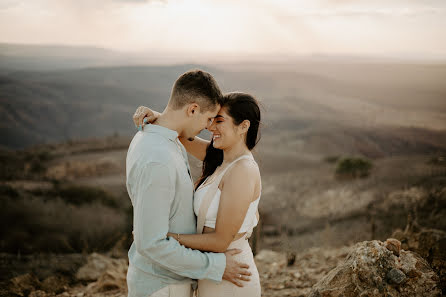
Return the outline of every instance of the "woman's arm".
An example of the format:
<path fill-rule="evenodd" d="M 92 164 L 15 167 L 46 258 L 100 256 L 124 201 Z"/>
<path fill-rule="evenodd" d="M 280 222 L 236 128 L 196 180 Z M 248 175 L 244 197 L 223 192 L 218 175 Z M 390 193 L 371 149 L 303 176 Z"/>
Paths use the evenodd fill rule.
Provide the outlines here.
<path fill-rule="evenodd" d="M 190 141 L 183 137 L 179 137 L 179 139 L 185 148 L 187 152 L 191 154 L 196 158 L 199 160 L 203 161 L 205 157 L 206 153 L 207 146 L 210 144 L 210 141 L 201 138 L 197 136 L 195 136 L 194 140 Z"/>
<path fill-rule="evenodd" d="M 199 160 L 203 161 L 206 154 L 207 147 L 211 142 L 195 136 L 194 141 L 190 141 L 182 137 L 178 137 L 184 146 L 187 152 L 191 154 Z M 139 106 L 135 112 L 133 116 L 133 120 L 136 127 L 141 126 L 141 128 L 145 126 L 144 119 L 147 118 L 146 123 L 152 123 L 156 121 L 160 115 L 160 113 L 149 108 L 144 106 Z"/>
<path fill-rule="evenodd" d="M 243 222 L 257 186 L 259 178 L 258 168 L 253 166 L 251 162 L 241 161 L 228 171 L 228 173 L 225 177 L 223 182 L 218 212 L 217 216 L 215 232 L 202 234 L 179 234 L 179 241 L 183 245 L 189 248 L 212 252 L 222 252 L 226 251 L 229 245 L 237 234 Z M 167 235 L 176 239 L 178 238 L 177 234 L 170 233 Z"/>

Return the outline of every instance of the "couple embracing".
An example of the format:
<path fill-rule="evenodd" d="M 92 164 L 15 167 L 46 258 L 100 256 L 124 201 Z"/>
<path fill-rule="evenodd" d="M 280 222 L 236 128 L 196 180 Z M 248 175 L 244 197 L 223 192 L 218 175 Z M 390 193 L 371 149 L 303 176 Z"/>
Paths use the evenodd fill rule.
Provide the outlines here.
<path fill-rule="evenodd" d="M 228 296 L 260 297 L 261 291 L 259 276 L 247 239 L 258 222 L 258 207 L 261 191 L 260 171 L 250 151 L 257 145 L 260 120 L 260 110 L 257 100 L 249 94 L 237 92 L 222 94 L 215 80 L 209 73 L 199 70 L 192 70 L 181 75 L 174 84 L 168 104 L 162 114 L 145 107 L 139 107 L 133 118 L 139 128 L 129 147 L 126 162 L 127 190 L 133 205 L 133 216 L 134 240 L 129 251 L 129 266 L 127 274 L 128 296 L 177 297 L 191 297 L 194 291 L 199 297 L 224 297 Z M 195 184 L 191 178 L 187 152 L 203 162 L 202 175 Z M 196 136 L 204 129 L 208 129 L 214 135 L 209 142 Z"/>

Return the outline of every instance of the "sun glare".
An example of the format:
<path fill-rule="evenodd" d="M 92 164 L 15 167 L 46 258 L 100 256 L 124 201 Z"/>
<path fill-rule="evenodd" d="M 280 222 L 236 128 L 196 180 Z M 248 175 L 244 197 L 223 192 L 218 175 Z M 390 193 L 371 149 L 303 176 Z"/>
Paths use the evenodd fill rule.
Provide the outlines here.
<path fill-rule="evenodd" d="M 441 29 L 446 26 L 446 5 L 439 2 L 409 3 L 400 0 L 390 3 L 380 1 L 304 0 L 300 1 L 280 0 L 235 1 L 210 0 L 124 1 L 101 0 L 96 2 L 82 1 L 36 0 L 32 2 L 11 2 L 7 5 L 0 6 L 0 42 L 19 43 L 44 43 L 78 45 L 92 45 L 127 51 L 143 51 L 147 50 L 172 52 L 219 53 L 234 55 L 267 54 L 346 54 L 421 53 L 438 55 L 446 53 L 446 40 Z"/>

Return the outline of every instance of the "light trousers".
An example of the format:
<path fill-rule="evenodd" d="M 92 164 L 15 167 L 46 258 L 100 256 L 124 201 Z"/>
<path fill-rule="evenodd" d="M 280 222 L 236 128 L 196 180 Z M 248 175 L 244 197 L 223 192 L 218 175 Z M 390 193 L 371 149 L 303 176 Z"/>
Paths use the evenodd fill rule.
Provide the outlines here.
<path fill-rule="evenodd" d="M 192 291 L 191 284 L 171 284 L 157 291 L 148 297 L 191 297 L 192 295 Z"/>

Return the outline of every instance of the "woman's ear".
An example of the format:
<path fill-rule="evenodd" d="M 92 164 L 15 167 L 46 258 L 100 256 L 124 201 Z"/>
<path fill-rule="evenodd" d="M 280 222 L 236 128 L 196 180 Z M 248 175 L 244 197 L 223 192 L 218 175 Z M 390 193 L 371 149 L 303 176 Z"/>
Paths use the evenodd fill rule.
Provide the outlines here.
<path fill-rule="evenodd" d="M 250 125 L 250 121 L 248 120 L 244 120 L 239 126 L 241 129 L 242 134 L 247 132 L 249 129 Z"/>

